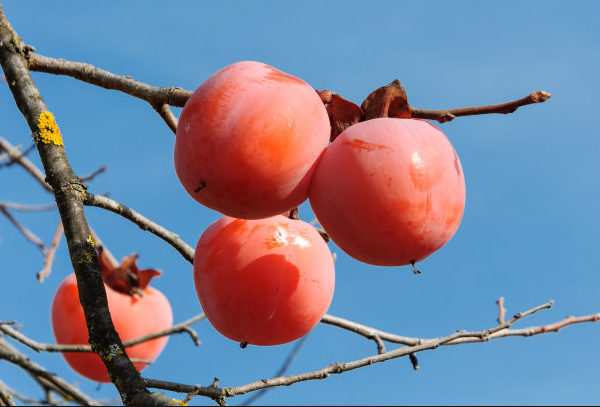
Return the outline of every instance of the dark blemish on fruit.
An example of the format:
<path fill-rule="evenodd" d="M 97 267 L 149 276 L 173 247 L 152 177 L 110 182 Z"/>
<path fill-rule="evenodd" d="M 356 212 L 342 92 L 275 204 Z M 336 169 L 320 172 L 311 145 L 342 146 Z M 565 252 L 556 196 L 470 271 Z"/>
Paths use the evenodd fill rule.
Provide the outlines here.
<path fill-rule="evenodd" d="M 201 182 L 200 185 L 193 191 L 196 193 L 198 192 L 206 186 L 205 182 Z"/>
<path fill-rule="evenodd" d="M 240 343 L 240 348 L 242 349 L 246 349 L 248 345 L 248 343 L 246 342 L 242 342 L 244 343 Z"/>
<path fill-rule="evenodd" d="M 369 143 L 363 140 L 359 139 L 353 139 L 349 141 L 344 141 L 343 140 L 342 145 L 348 145 L 351 147 L 369 152 L 376 150 L 385 149 L 389 149 L 389 147 L 384 145 Z"/>
<path fill-rule="evenodd" d="M 461 175 L 459 162 L 458 157 L 455 151 L 454 152 L 455 157 L 454 161 L 454 165 L 458 176 L 460 176 Z"/>

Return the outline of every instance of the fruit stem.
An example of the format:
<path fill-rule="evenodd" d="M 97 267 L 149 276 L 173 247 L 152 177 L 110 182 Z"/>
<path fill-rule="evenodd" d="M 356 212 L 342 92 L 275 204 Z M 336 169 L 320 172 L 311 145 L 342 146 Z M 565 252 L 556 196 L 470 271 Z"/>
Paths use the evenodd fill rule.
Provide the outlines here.
<path fill-rule="evenodd" d="M 412 262 L 411 260 L 411 264 L 413 267 L 413 273 L 416 274 L 421 274 L 421 273 L 416 267 L 414 259 Z"/>

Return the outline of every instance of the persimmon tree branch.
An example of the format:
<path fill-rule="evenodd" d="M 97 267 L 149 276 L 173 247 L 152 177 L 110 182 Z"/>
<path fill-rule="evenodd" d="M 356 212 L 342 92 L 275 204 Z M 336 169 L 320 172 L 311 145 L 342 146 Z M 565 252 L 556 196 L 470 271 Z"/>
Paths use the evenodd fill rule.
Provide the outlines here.
<path fill-rule="evenodd" d="M 49 372 L 41 366 L 35 363 L 19 352 L 0 338 L 0 358 L 10 363 L 19 367 L 28 372 L 35 377 L 48 382 L 59 392 L 84 405 L 101 405 L 96 401 L 75 387 L 71 385 L 59 377 Z"/>
<path fill-rule="evenodd" d="M 63 227 L 62 222 L 59 222 L 54 236 L 50 247 L 44 257 L 44 266 L 41 271 L 37 273 L 37 278 L 39 282 L 43 282 L 44 279 L 50 275 L 55 253 L 60 241 L 63 231 Z"/>
<path fill-rule="evenodd" d="M 57 59 L 41 55 L 31 51 L 31 47 L 29 47 L 25 55 L 27 62 L 28 70 L 68 76 L 94 85 L 108 89 L 117 90 L 146 101 L 152 105 L 156 105 L 167 104 L 173 106 L 182 107 L 192 93 L 178 87 L 154 87 L 133 79 L 129 76 L 121 76 L 99 68 L 87 63 L 70 61 L 63 59 Z"/>
<path fill-rule="evenodd" d="M 549 302 L 516 315 L 508 321 L 486 330 L 469 332 L 465 331 L 458 331 L 447 336 L 431 339 L 411 338 L 396 336 L 348 321 L 343 322 L 330 318 L 328 322 L 335 322 L 331 325 L 341 326 L 369 338 L 376 334 L 381 338 L 385 337 L 396 343 L 411 343 L 397 349 L 345 363 L 335 363 L 315 371 L 294 375 L 277 377 L 270 379 L 266 379 L 240 386 L 219 388 L 212 386 L 205 387 L 188 385 L 144 378 L 145 383 L 149 387 L 183 393 L 194 394 L 211 398 L 221 403 L 226 398 L 276 386 L 286 386 L 303 381 L 324 379 L 333 374 L 338 374 L 400 357 L 409 356 L 414 368 L 418 369 L 415 353 L 435 349 L 441 346 L 462 344 L 473 342 L 486 342 L 490 340 L 510 336 L 529 336 L 551 332 L 556 332 L 564 327 L 578 323 L 593 322 L 600 320 L 600 314 L 581 317 L 570 317 L 552 324 L 540 327 L 533 327 L 516 330 L 508 329 L 516 322 L 541 310 L 550 308 L 554 302 Z"/>
<path fill-rule="evenodd" d="M 16 405 L 13 399 L 13 397 L 11 393 L 7 387 L 1 382 L 0 383 L 0 406 L 14 406 Z"/>
<path fill-rule="evenodd" d="M 98 257 L 91 241 L 89 227 L 85 218 L 81 196 L 85 190 L 85 186 L 74 173 L 65 154 L 62 137 L 53 116 L 49 111 L 30 75 L 24 55 L 25 49 L 24 44 L 10 25 L 0 4 L 0 62 L 9 87 L 17 106 L 26 120 L 32 134 L 46 174 L 46 181 L 52 188 L 63 224 L 71 260 L 78 284 L 80 301 L 82 305 L 87 323 L 90 343 L 103 361 L 110 377 L 118 391 L 124 404 L 145 404 L 144 398 L 149 393 L 143 382 L 139 373 L 127 356 L 123 346 L 110 318 L 104 285 L 100 274 Z M 171 400 L 162 394 L 165 404 L 172 404 Z"/>
<path fill-rule="evenodd" d="M 41 239 L 19 222 L 7 209 L 4 205 L 0 204 L 0 212 L 23 234 L 26 239 L 35 245 L 41 250 L 44 255 L 47 253 L 47 249 Z"/>
<path fill-rule="evenodd" d="M 441 123 L 450 121 L 457 117 L 475 115 L 498 113 L 507 114 L 515 111 L 522 106 L 546 101 L 552 95 L 544 91 L 536 91 L 523 98 L 499 104 L 452 109 L 430 110 L 414 108 L 408 105 L 405 91 L 399 81 L 395 80 L 371 93 L 363 103 L 362 109 L 353 103 L 345 100 L 335 93 L 328 90 L 319 91 L 321 98 L 328 112 L 332 126 L 332 140 L 347 127 L 360 121 L 380 117 L 409 117 L 435 120 Z M 174 87 L 154 87 L 135 80 L 128 76 L 119 76 L 86 63 L 56 59 L 34 53 L 30 46 L 25 52 L 29 69 L 58 75 L 66 75 L 94 85 L 123 92 L 146 101 L 157 111 L 172 131 L 176 132 L 177 120 L 167 105 L 182 107 L 193 92 Z"/>
<path fill-rule="evenodd" d="M 194 249 L 188 245 L 176 234 L 145 217 L 136 211 L 116 201 L 106 197 L 86 192 L 83 196 L 83 205 L 99 207 L 120 215 L 134 223 L 142 229 L 154 234 L 173 246 L 185 259 L 192 263 L 194 255 Z"/>
<path fill-rule="evenodd" d="M 506 114 L 515 112 L 519 107 L 531 104 L 544 102 L 550 98 L 551 94 L 544 91 L 536 91 L 523 98 L 508 102 L 492 105 L 473 107 L 439 110 L 428 110 L 411 108 L 411 117 L 418 118 L 436 120 L 441 123 L 450 121 L 459 116 L 466 116 L 497 113 Z"/>
<path fill-rule="evenodd" d="M 69 76 L 94 85 L 108 89 L 117 90 L 146 101 L 156 110 L 174 134 L 177 126 L 177 120 L 168 105 L 182 107 L 192 93 L 176 87 L 154 87 L 135 80 L 128 76 L 121 76 L 98 68 L 90 64 L 51 58 L 34 53 L 30 46 L 26 51 L 25 55 L 27 59 L 29 70 Z"/>
<path fill-rule="evenodd" d="M 41 343 L 37 342 L 22 334 L 22 333 L 6 324 L 0 324 L 0 331 L 7 336 L 37 352 L 93 352 L 91 345 L 76 345 L 58 344 L 60 345 Z M 196 332 L 190 326 L 205 319 L 204 313 L 198 315 L 164 330 L 149 334 L 136 338 L 125 341 L 123 341 L 123 345 L 127 347 L 152 340 L 157 338 L 180 333 L 188 333 L 190 337 L 196 346 L 200 346 L 200 341 Z"/>
<path fill-rule="evenodd" d="M 14 146 L 1 136 L 0 138 L 0 151 L 5 151 L 9 158 L 20 165 L 36 179 L 41 186 L 49 192 L 53 193 L 52 187 L 46 182 L 44 174 Z"/>
<path fill-rule="evenodd" d="M 56 209 L 56 205 L 54 204 L 29 205 L 11 202 L 4 201 L 0 201 L 0 206 L 4 207 L 4 208 L 22 212 L 35 212 L 46 211 Z"/>

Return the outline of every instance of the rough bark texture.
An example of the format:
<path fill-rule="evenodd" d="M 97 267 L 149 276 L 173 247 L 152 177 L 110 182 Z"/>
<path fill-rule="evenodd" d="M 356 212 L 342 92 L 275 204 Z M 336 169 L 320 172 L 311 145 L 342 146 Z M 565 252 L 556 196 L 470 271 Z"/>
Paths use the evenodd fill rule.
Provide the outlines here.
<path fill-rule="evenodd" d="M 106 365 L 109 376 L 117 388 L 124 403 L 129 404 L 143 400 L 140 395 L 148 392 L 138 372 L 127 356 L 110 317 L 104 286 L 100 272 L 98 258 L 83 211 L 83 199 L 86 187 L 75 175 L 67 159 L 62 139 L 57 127 L 29 73 L 24 56 L 25 47 L 8 22 L 0 4 L 0 62 L 8 84 L 18 107 L 25 118 L 33 135 L 46 175 L 46 180 L 52 188 L 63 224 L 71 260 L 76 276 L 79 289 L 80 300 L 86 317 L 90 343 Z M 164 396 L 163 404 L 172 401 Z"/>

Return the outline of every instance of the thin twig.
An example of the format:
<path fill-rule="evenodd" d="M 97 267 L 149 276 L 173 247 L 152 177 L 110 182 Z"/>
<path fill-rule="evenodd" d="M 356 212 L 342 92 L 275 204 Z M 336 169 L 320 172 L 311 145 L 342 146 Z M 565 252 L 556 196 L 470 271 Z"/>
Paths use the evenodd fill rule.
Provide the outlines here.
<path fill-rule="evenodd" d="M 40 184 L 44 188 L 49 192 L 53 192 L 52 187 L 46 182 L 45 175 L 29 160 L 20 153 L 18 152 L 14 153 L 14 146 L 5 139 L 0 136 L 0 151 L 5 151 L 12 160 L 19 164 L 35 178 Z"/>
<path fill-rule="evenodd" d="M 6 158 L 8 158 L 7 162 L 0 163 L 0 167 L 6 167 L 10 166 L 16 162 L 16 157 L 25 157 L 35 148 L 35 144 L 31 144 L 29 147 L 22 152 L 20 152 L 22 146 L 18 145 L 11 151 L 0 154 L 0 162 Z"/>
<path fill-rule="evenodd" d="M 155 110 L 161 117 L 172 131 L 175 135 L 177 130 L 178 120 L 171 110 L 168 104 L 164 103 L 160 103 L 156 104 L 152 104 L 152 106 Z"/>
<path fill-rule="evenodd" d="M 24 335 L 15 329 L 0 323 L 0 331 L 9 337 L 37 352 L 93 352 L 90 345 L 59 345 L 40 343 L 33 340 Z M 205 315 L 202 313 L 185 321 L 164 330 L 122 342 L 124 347 L 128 347 L 160 337 L 185 332 L 189 334 L 196 346 L 201 345 L 197 334 L 190 326 L 204 319 Z"/>
<path fill-rule="evenodd" d="M 0 212 L 5 215 L 8 219 L 24 236 L 28 240 L 38 247 L 42 252 L 42 254 L 46 255 L 47 249 L 43 242 L 32 232 L 24 226 L 14 217 L 10 213 L 4 206 L 0 205 Z"/>
<path fill-rule="evenodd" d="M 506 309 L 504 307 L 504 299 L 505 298 L 501 297 L 497 300 L 497 304 L 499 309 L 499 315 L 497 321 L 500 325 L 501 324 L 505 322 Z"/>
<path fill-rule="evenodd" d="M 12 392 L 13 391 L 9 390 L 0 380 L 0 405 L 3 406 L 16 406 L 16 405 L 13 399 Z"/>
<path fill-rule="evenodd" d="M 106 166 L 102 166 L 90 174 L 80 177 L 78 177 L 81 182 L 83 182 L 91 180 L 97 176 L 98 175 L 106 171 L 107 167 Z"/>
<path fill-rule="evenodd" d="M 211 387 L 199 387 L 144 378 L 145 383 L 149 387 L 184 393 L 189 393 L 193 391 L 197 394 L 217 400 L 271 387 L 280 386 L 287 386 L 301 381 L 325 379 L 332 374 L 338 374 L 388 360 L 411 355 L 416 360 L 415 354 L 422 351 L 435 349 L 441 346 L 472 342 L 483 342 L 507 336 L 513 336 L 512 333 L 522 336 L 530 336 L 550 332 L 555 332 L 568 325 L 587 322 L 595 322 L 600 320 L 600 314 L 581 317 L 570 317 L 562 321 L 542 327 L 535 327 L 512 331 L 508 328 L 517 321 L 544 309 L 550 308 L 554 302 L 549 302 L 516 315 L 508 321 L 487 330 L 471 332 L 462 331 L 443 337 L 432 339 L 417 339 L 417 344 L 406 346 L 380 354 L 346 363 L 335 363 L 324 368 L 316 371 L 289 376 L 282 376 L 235 387 L 228 387 L 216 389 Z M 353 331 L 365 335 L 365 328 L 372 331 L 372 328 L 357 325 Z M 413 362 L 413 368 L 418 367 L 418 363 Z"/>
<path fill-rule="evenodd" d="M 41 400 L 28 397 L 24 396 L 18 392 L 13 389 L 9 388 L 7 385 L 0 380 L 0 392 L 2 387 L 3 388 L 7 389 L 5 391 L 12 395 L 14 399 L 17 399 L 22 402 L 28 404 L 36 405 L 49 404 L 46 400 Z M 2 404 L 2 400 L 0 400 L 0 406 L 5 404 Z"/>
<path fill-rule="evenodd" d="M 509 102 L 492 105 L 454 109 L 436 110 L 428 110 L 411 108 L 411 117 L 416 118 L 435 120 L 441 123 L 453 120 L 455 117 L 496 113 L 507 114 L 516 111 L 519 107 L 531 104 L 544 102 L 549 99 L 552 95 L 544 91 L 537 91 L 532 93 L 528 96 L 520 99 Z"/>
<path fill-rule="evenodd" d="M 63 394 L 70 396 L 73 400 L 86 405 L 100 405 L 100 403 L 88 396 L 80 390 L 73 386 L 54 374 L 49 372 L 41 366 L 30 360 L 7 343 L 0 339 L 0 358 L 23 369 L 36 377 L 42 378 L 50 383 L 59 391 Z"/>
<path fill-rule="evenodd" d="M 284 362 L 278 371 L 276 372 L 275 377 L 281 376 L 285 374 L 289 368 L 289 367 L 308 337 L 308 334 L 298 340 L 294 346 Z M 240 405 L 244 406 L 248 406 L 254 402 L 259 398 L 265 394 L 269 389 L 262 389 L 255 393 L 243 403 Z"/>
<path fill-rule="evenodd" d="M 4 201 L 0 201 L 0 206 L 10 209 L 22 212 L 38 212 L 43 211 L 52 210 L 57 208 L 55 203 L 47 204 L 33 205 L 29 205 L 10 202 Z"/>
<path fill-rule="evenodd" d="M 44 259 L 44 266 L 42 270 L 37 273 L 37 278 L 40 283 L 47 277 L 50 275 L 55 253 L 60 241 L 63 231 L 63 225 L 61 220 L 59 223 L 55 232 L 50 248 L 47 252 Z"/>
<path fill-rule="evenodd" d="M 154 234 L 173 246 L 185 259 L 192 263 L 194 255 L 194 249 L 188 245 L 176 234 L 170 231 L 145 217 L 136 211 L 112 199 L 87 192 L 84 197 L 83 202 L 85 205 L 99 207 L 120 215 L 136 224 L 142 229 Z"/>

